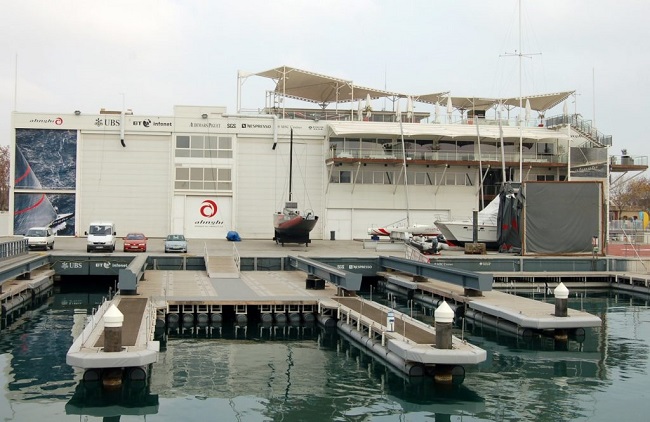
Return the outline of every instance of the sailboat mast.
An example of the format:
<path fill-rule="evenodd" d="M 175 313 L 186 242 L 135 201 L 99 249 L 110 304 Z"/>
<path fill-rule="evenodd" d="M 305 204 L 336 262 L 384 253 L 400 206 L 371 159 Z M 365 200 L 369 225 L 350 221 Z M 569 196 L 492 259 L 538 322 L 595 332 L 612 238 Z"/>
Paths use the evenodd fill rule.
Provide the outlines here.
<path fill-rule="evenodd" d="M 292 172 L 293 150 L 293 128 L 290 128 L 290 144 L 289 165 L 289 201 L 293 200 L 292 199 Z"/>
<path fill-rule="evenodd" d="M 399 103 L 398 101 L 396 116 L 398 116 L 401 139 L 402 155 L 403 161 L 404 183 L 405 194 L 406 206 L 406 226 L 408 231 L 410 225 L 410 213 L 408 192 L 407 169 L 404 135 L 402 123 L 401 113 L 399 111 Z"/>
<path fill-rule="evenodd" d="M 519 125 L 519 132 L 520 136 L 519 143 L 519 179 L 520 183 L 523 183 L 523 123 L 521 115 L 522 111 L 522 53 L 522 41 L 521 18 L 521 0 L 519 0 L 519 57 Z"/>

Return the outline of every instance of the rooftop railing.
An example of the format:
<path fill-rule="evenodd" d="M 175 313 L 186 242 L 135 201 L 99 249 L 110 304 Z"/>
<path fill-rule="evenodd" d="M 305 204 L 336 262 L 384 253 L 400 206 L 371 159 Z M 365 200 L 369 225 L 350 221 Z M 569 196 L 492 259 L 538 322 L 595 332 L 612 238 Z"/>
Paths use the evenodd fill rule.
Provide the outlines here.
<path fill-rule="evenodd" d="M 633 166 L 648 166 L 648 156 L 633 156 L 625 155 L 615 156 L 610 156 L 610 161 L 612 165 Z"/>
<path fill-rule="evenodd" d="M 562 115 L 550 117 L 546 119 L 546 126 L 550 128 L 569 125 L 574 129 L 592 140 L 604 146 L 612 146 L 612 135 L 605 135 L 600 132 L 592 125 L 592 121 L 583 119 L 580 115 L 576 114 L 571 115 Z"/>

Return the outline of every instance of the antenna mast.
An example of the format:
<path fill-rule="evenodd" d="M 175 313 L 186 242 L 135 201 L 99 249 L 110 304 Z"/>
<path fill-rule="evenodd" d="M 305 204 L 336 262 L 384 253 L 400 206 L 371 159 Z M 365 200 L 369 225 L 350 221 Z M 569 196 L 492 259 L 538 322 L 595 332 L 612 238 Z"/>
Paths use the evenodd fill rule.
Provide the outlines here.
<path fill-rule="evenodd" d="M 519 59 L 519 115 L 518 120 L 520 136 L 519 143 L 519 182 L 523 183 L 523 122 L 522 115 L 523 103 L 522 80 L 522 58 L 526 57 L 530 59 L 532 55 L 539 55 L 542 53 L 522 53 L 522 13 L 521 0 L 519 0 L 518 17 L 519 35 L 518 33 L 519 41 L 519 50 L 513 54 L 509 54 L 507 53 L 501 56 L 517 56 Z"/>

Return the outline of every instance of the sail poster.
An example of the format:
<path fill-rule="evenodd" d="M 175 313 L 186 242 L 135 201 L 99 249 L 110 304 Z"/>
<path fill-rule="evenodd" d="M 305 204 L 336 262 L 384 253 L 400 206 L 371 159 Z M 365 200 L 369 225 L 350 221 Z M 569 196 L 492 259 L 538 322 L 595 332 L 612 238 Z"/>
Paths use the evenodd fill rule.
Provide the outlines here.
<path fill-rule="evenodd" d="M 77 134 L 75 130 L 21 129 L 16 129 L 16 138 L 14 186 L 14 234 L 23 234 L 32 226 L 51 226 L 58 235 L 75 235 L 75 194 L 68 192 L 76 190 L 76 166 Z"/>

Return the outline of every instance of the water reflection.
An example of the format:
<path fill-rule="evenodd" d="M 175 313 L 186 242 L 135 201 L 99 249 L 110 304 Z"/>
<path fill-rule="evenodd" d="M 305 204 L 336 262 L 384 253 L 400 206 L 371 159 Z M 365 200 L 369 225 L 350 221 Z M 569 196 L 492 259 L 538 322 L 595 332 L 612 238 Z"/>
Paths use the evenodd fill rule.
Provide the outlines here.
<path fill-rule="evenodd" d="M 407 378 L 376 360 L 341 337 L 335 329 L 326 329 L 314 324 L 208 324 L 198 327 L 181 325 L 169 330 L 162 328 L 157 333 L 167 341 L 158 362 L 152 365 L 149 388 L 130 390 L 129 397 L 101 395 L 94 387 L 79 382 L 84 372 L 66 366 L 65 356 L 75 333 L 85 321 L 84 313 L 74 312 L 102 299 L 85 296 L 57 296 L 39 308 L 28 312 L 0 334 L 0 420 L 70 420 L 70 414 L 117 419 L 122 415 L 155 415 L 155 420 L 309 420 L 422 420 L 426 419 L 475 421 L 480 420 L 602 420 L 611 415 L 630 420 L 638 419 L 647 405 L 638 395 L 645 391 L 650 368 L 650 311 L 647 300 L 622 294 L 572 296 L 569 306 L 587 310 L 603 318 L 603 328 L 586 330 L 583 338 L 569 338 L 565 344 L 544 336 L 524 338 L 470 324 L 454 332 L 489 352 L 487 362 L 468 368 L 464 385 L 452 387 L 438 387 L 428 378 Z"/>
<path fill-rule="evenodd" d="M 76 388 L 74 394 L 64 407 L 67 415 L 85 415 L 99 417 L 109 420 L 118 420 L 121 415 L 149 415 L 158 413 L 158 395 L 150 393 L 145 381 L 128 381 L 124 383 L 121 389 L 113 390 L 104 389 L 100 381 L 81 381 Z"/>

